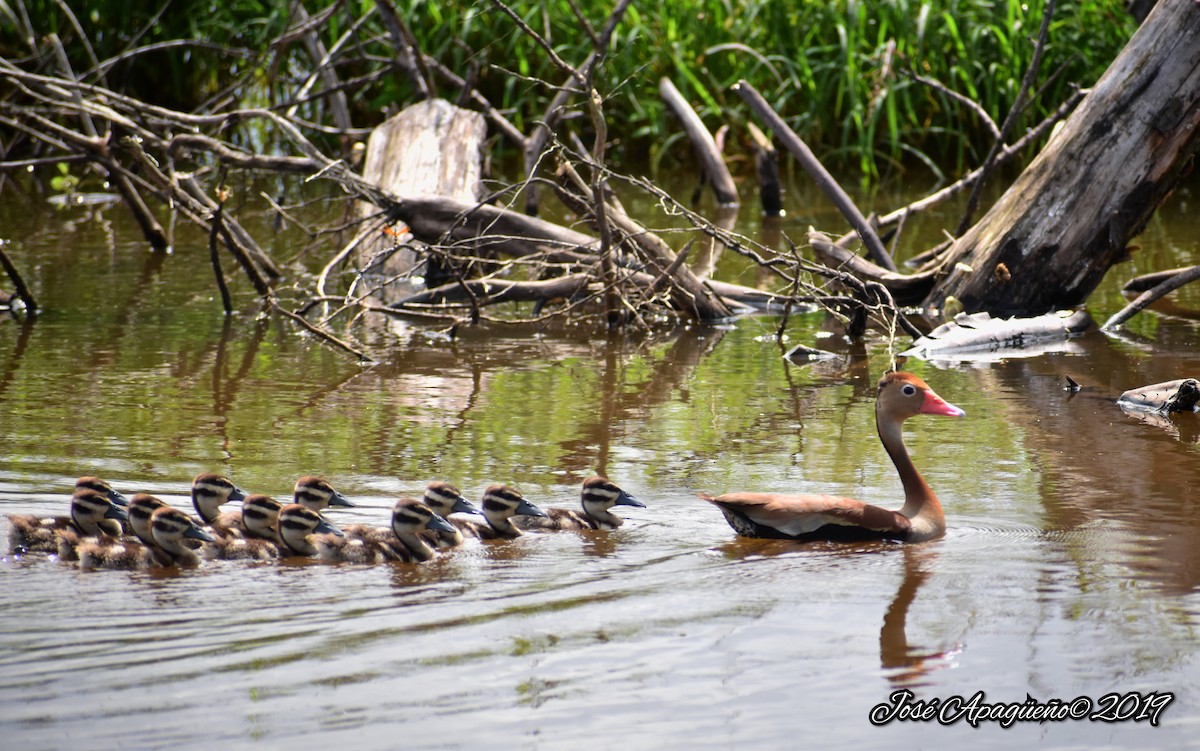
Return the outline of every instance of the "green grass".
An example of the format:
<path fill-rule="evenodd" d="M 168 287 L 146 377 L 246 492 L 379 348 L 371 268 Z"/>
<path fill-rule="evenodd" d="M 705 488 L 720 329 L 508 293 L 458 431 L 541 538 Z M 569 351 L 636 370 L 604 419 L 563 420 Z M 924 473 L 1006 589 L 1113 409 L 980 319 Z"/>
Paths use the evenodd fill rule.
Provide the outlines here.
<path fill-rule="evenodd" d="M 907 69 L 935 79 L 979 102 L 997 123 L 1010 109 L 1031 56 L 1045 3 L 1007 0 L 777 2 L 770 0 L 686 0 L 632 6 L 614 35 L 595 83 L 603 96 L 617 155 L 655 160 L 691 157 L 656 94 L 659 77 L 670 77 L 713 129 L 725 122 L 740 123 L 748 114 L 729 86 L 743 77 L 752 83 L 829 164 L 873 178 L 918 158 L 954 169 L 979 162 L 989 145 L 987 128 L 963 106 L 902 75 Z M 240 79 L 260 99 L 281 102 L 302 83 L 311 65 L 299 42 L 273 47 L 269 43 L 288 27 L 288 3 L 247 0 L 218 4 L 179 0 L 153 24 L 154 5 L 130 8 L 115 0 L 94 0 L 78 18 L 99 60 L 114 57 L 129 46 L 175 39 L 200 39 L 240 51 L 238 55 L 195 48 L 156 52 L 111 69 L 107 83 L 154 102 L 185 109 L 198 106 Z M 524 131 L 541 117 L 553 90 L 535 79 L 561 84 L 566 77 L 510 18 L 485 1 L 396 0 L 423 50 L 462 75 L 478 65 L 480 89 Z M 1059 2 L 1037 87 L 1044 87 L 1014 132 L 1035 123 L 1067 96 L 1071 84 L 1088 86 L 1104 71 L 1136 27 L 1118 2 Z M 592 44 L 565 0 L 514 0 L 510 6 L 568 62 L 582 62 Z M 395 52 L 377 16 L 361 27 L 338 61 L 338 77 L 345 82 L 384 68 Z M 411 102 L 414 91 L 402 75 L 392 73 L 349 90 L 355 121 L 367 127 L 379 121 L 382 109 Z M 64 39 L 78 73 L 89 68 L 88 54 L 57 4 L 50 0 L 27 2 L 37 37 L 53 31 Z M 320 33 L 329 48 L 373 3 L 353 0 L 334 11 Z M 0 12 L 0 50 L 11 60 L 30 53 L 17 24 Z M 614 3 L 576 0 L 593 27 L 600 29 Z M 454 100 L 459 92 L 442 87 L 438 93 Z"/>

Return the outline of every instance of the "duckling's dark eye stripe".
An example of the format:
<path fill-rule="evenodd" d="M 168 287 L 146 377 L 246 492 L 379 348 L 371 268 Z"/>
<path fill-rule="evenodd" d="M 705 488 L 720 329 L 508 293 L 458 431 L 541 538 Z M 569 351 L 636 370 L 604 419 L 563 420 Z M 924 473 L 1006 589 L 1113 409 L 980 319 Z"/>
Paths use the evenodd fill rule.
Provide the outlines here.
<path fill-rule="evenodd" d="M 485 510 L 498 511 L 503 511 L 511 507 L 511 504 L 504 501 L 489 497 L 483 501 L 483 507 Z"/>
<path fill-rule="evenodd" d="M 292 530 L 308 529 L 311 525 L 299 519 L 288 518 L 280 521 L 281 526 L 285 527 Z"/>

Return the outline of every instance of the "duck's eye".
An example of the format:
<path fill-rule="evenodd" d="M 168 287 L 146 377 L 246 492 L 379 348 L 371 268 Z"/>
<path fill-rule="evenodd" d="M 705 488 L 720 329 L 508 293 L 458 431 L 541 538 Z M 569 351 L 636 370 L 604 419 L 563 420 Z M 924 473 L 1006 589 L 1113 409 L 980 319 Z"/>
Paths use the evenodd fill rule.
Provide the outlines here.
<path fill-rule="evenodd" d="M 908 396 L 912 396 L 916 394 L 917 389 L 914 385 L 910 384 L 905 384 L 901 390 L 904 395 Z"/>

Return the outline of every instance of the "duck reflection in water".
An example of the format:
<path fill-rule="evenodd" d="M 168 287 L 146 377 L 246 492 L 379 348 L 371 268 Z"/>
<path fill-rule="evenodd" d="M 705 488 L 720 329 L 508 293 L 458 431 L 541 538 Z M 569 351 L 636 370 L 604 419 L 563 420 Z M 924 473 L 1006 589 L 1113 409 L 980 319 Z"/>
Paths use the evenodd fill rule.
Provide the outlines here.
<path fill-rule="evenodd" d="M 931 672 L 953 665 L 954 659 L 962 650 L 962 644 L 956 644 L 949 649 L 935 650 L 909 643 L 906 626 L 909 610 L 920 588 L 931 577 L 928 568 L 938 558 L 935 550 L 906 546 L 902 551 L 904 560 L 904 575 L 897 593 L 884 615 L 880 635 L 880 651 L 881 665 L 889 682 L 896 686 L 909 688 L 926 685 L 926 678 Z"/>
<path fill-rule="evenodd" d="M 937 558 L 937 551 L 925 545 L 899 545 L 892 541 L 863 541 L 851 544 L 823 541 L 799 541 L 752 538 L 739 538 L 716 547 L 726 558 L 748 560 L 794 554 L 805 551 L 818 554 L 826 550 L 832 555 L 843 556 L 882 555 L 903 557 L 903 576 L 896 593 L 884 614 L 879 638 L 880 660 L 884 676 L 896 688 L 912 688 L 928 685 L 927 676 L 933 672 L 953 665 L 955 657 L 964 649 L 958 642 L 947 648 L 931 648 L 910 643 L 907 631 L 908 613 L 920 589 L 930 578 L 930 571 Z"/>

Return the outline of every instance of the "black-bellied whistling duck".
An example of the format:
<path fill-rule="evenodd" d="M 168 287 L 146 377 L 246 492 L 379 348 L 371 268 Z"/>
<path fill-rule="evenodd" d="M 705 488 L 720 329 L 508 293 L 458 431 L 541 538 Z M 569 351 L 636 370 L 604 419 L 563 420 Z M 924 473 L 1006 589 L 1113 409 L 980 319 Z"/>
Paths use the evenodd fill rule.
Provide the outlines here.
<path fill-rule="evenodd" d="M 183 543 L 185 539 L 194 539 L 210 543 L 213 538 L 198 526 L 192 518 L 180 510 L 165 506 L 154 511 L 151 515 L 151 535 L 155 543 L 149 546 L 131 542 L 106 543 L 101 541 L 85 541 L 77 548 L 81 569 L 112 568 L 145 568 L 152 567 L 195 566 L 200 563 L 200 555 Z"/>
<path fill-rule="evenodd" d="M 204 523 L 219 533 L 227 533 L 231 530 L 238 530 L 241 526 L 241 518 L 238 512 L 220 512 L 220 506 L 231 501 L 243 501 L 247 495 L 227 477 L 214 473 L 202 473 L 194 478 L 192 485 L 192 499 L 195 510 Z"/>
<path fill-rule="evenodd" d="M 326 562 L 367 563 L 379 563 L 387 561 L 408 562 L 424 562 L 433 558 L 436 552 L 420 537 L 424 531 L 455 531 L 451 525 L 423 502 L 415 499 L 401 498 L 394 504 L 390 529 L 356 525 L 345 527 L 343 536 L 328 534 L 312 535 L 311 540 L 318 550 L 317 557 Z"/>
<path fill-rule="evenodd" d="M 326 480 L 316 476 L 303 476 L 297 480 L 294 489 L 294 502 L 319 513 L 330 507 L 345 507 L 352 508 L 356 506 Z"/>
<path fill-rule="evenodd" d="M 75 490 L 71 500 L 69 517 L 53 517 L 43 518 L 36 515 L 12 515 L 8 517 L 11 526 L 9 536 L 10 552 L 17 554 L 32 552 L 58 552 L 60 545 L 58 532 L 65 531 L 82 536 L 95 536 L 99 535 L 120 536 L 122 529 L 121 523 L 127 518 L 124 510 L 111 499 L 109 495 L 88 487 Z"/>
<path fill-rule="evenodd" d="M 606 478 L 597 476 L 586 479 L 583 485 L 581 496 L 582 513 L 572 509 L 554 507 L 545 509 L 547 516 L 516 516 L 511 520 L 514 525 L 524 530 L 554 531 L 615 529 L 623 524 L 624 520 L 610 511 L 613 506 L 622 505 L 645 508 L 644 504 Z"/>
<path fill-rule="evenodd" d="M 721 509 L 730 525 L 738 534 L 749 537 L 808 539 L 887 538 L 917 543 L 939 537 L 945 532 L 944 512 L 935 494 L 917 470 L 908 454 L 903 441 L 903 422 L 909 418 L 921 414 L 964 416 L 964 411 L 942 399 L 919 377 L 907 372 L 890 372 L 877 383 L 876 424 L 880 439 L 897 469 L 905 494 L 905 503 L 899 511 L 893 511 L 852 499 L 837 496 L 740 492 L 713 497 L 700 495 Z"/>
<path fill-rule="evenodd" d="M 471 520 L 464 520 L 460 528 L 464 534 L 483 539 L 514 539 L 522 535 L 522 531 L 511 522 L 512 518 L 519 515 L 536 516 L 546 516 L 545 512 L 524 498 L 520 492 L 508 486 L 498 484 L 487 487 L 481 501 L 482 512 L 487 523 L 478 523 Z"/>
<path fill-rule="evenodd" d="M 435 481 L 428 484 L 423 494 L 422 501 L 435 513 L 447 521 L 450 527 L 448 531 L 442 528 L 433 529 L 427 528 L 420 533 L 422 539 L 439 549 L 455 547 L 462 544 L 464 539 L 459 528 L 461 524 L 458 519 L 452 517 L 453 514 L 462 514 L 481 517 L 482 513 L 476 506 L 463 496 L 457 488 L 448 482 Z"/>
<path fill-rule="evenodd" d="M 283 506 L 277 520 L 277 531 L 279 541 L 284 548 L 282 556 L 315 556 L 318 551 L 313 542 L 314 535 L 327 534 L 342 535 L 342 531 L 323 518 L 319 513 L 299 504 L 294 503 Z"/>
<path fill-rule="evenodd" d="M 203 548 L 203 555 L 210 560 L 257 560 L 264 561 L 276 559 L 281 556 L 281 547 L 277 541 L 278 518 L 283 507 L 276 499 L 263 494 L 249 494 L 243 502 L 240 516 L 242 527 L 234 532 L 214 534 L 214 541 Z"/>

